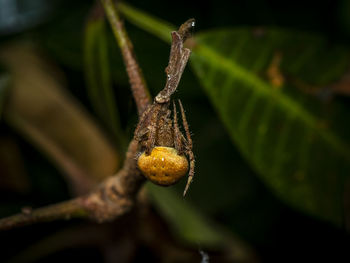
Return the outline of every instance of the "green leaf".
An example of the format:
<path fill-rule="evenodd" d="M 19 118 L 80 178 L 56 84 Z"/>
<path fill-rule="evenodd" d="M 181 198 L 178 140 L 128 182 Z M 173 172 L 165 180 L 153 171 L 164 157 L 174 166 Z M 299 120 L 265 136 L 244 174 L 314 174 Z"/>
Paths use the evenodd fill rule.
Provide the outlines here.
<path fill-rule="evenodd" d="M 99 117 L 112 133 L 117 145 L 124 149 L 125 149 L 126 145 L 120 125 L 119 114 L 115 101 L 115 97 L 111 75 L 110 68 L 106 27 L 106 24 L 103 17 L 95 18 L 89 20 L 86 26 L 84 46 L 85 70 L 85 75 L 87 87 L 87 93 L 95 111 Z"/>
<path fill-rule="evenodd" d="M 172 191 L 168 188 L 159 187 L 152 184 L 147 184 L 147 189 L 149 192 L 153 202 L 170 224 L 174 232 L 180 239 L 193 245 L 197 245 L 205 247 L 220 247 L 225 243 L 226 237 L 218 228 L 219 227 L 213 225 L 207 218 L 202 215 L 184 199 L 180 196 Z"/>
<path fill-rule="evenodd" d="M 170 32 L 175 30 L 175 27 L 166 21 L 160 19 L 152 16 L 125 3 L 119 3 L 118 8 L 127 19 L 135 25 L 154 35 L 158 37 L 164 41 L 170 43 L 171 41 L 171 37 Z"/>
<path fill-rule="evenodd" d="M 345 140 L 332 129 L 331 124 L 321 125 L 327 121 L 326 114 L 320 110 L 322 105 L 316 98 L 298 91 L 304 87 L 320 85 L 319 91 L 332 81 L 339 79 L 348 65 L 348 54 L 344 49 L 337 47 L 332 48 L 321 38 L 295 32 L 275 30 L 267 30 L 263 36 L 257 36 L 252 29 L 237 29 L 235 30 L 220 30 L 199 34 L 196 39 L 197 43 L 192 56 L 192 65 L 202 84 L 233 139 L 245 157 L 252 165 L 261 177 L 275 192 L 278 196 L 292 205 L 311 214 L 338 224 L 343 222 L 343 197 L 345 176 L 349 174 L 350 150 Z M 276 52 L 282 54 L 280 69 L 286 82 L 279 88 L 274 87 L 266 75 Z"/>
<path fill-rule="evenodd" d="M 171 230 L 178 239 L 187 246 L 202 249 L 209 249 L 212 251 L 230 251 L 227 261 L 230 262 L 256 262 L 256 258 L 255 253 L 249 245 L 248 245 L 226 229 L 212 222 L 207 216 L 200 212 L 198 208 L 192 205 L 178 193 L 171 189 L 158 186 L 151 183 L 146 184 L 147 190 L 152 202 L 161 215 L 166 219 L 169 224 Z"/>
<path fill-rule="evenodd" d="M 339 81 L 349 66 L 348 52 L 343 47 L 333 47 L 320 37 L 293 31 L 271 30 L 243 28 L 244 29 L 219 30 L 196 35 L 191 61 L 193 68 L 231 136 L 245 157 L 265 182 L 279 197 L 293 206 L 310 214 L 342 225 L 344 215 L 343 206 L 344 182 L 350 171 L 350 155 L 348 131 L 349 127 L 341 124 L 349 109 L 333 102 L 326 106 L 321 100 L 328 97 L 323 94 L 332 94 L 333 82 Z M 162 21 L 124 4 L 120 8 L 130 22 L 168 42 L 166 36 L 172 30 L 171 26 L 163 26 Z M 278 53 L 281 61 L 275 65 L 275 76 L 268 73 Z M 276 86 L 274 78 L 280 77 L 280 83 Z"/>

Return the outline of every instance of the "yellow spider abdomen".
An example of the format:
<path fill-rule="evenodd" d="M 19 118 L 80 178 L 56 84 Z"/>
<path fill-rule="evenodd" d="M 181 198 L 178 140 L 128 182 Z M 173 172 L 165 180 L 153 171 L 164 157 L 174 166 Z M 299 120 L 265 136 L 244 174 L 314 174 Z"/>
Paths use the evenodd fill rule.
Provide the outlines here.
<path fill-rule="evenodd" d="M 185 156 L 178 154 L 175 148 L 157 146 L 159 147 L 154 147 L 149 155 L 146 155 L 144 152 L 138 159 L 138 166 L 141 171 L 145 177 L 151 181 L 156 184 L 165 186 L 170 185 L 175 183 L 187 173 L 188 169 L 188 162 Z"/>

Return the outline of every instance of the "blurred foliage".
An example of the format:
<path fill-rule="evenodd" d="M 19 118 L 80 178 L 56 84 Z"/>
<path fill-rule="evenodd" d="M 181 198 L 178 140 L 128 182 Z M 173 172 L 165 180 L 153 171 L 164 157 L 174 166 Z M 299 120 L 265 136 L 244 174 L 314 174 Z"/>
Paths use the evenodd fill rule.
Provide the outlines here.
<path fill-rule="evenodd" d="M 108 175 L 112 174 L 117 168 L 120 162 L 119 157 L 99 129 L 74 99 L 63 90 L 64 85 L 60 79 L 60 72 L 38 57 L 34 49 L 29 46 L 13 44 L 7 47 L 3 47 L 0 53 L 0 58 L 13 76 L 11 91 L 4 114 L 6 121 L 54 160 L 63 171 L 70 176 L 67 177 L 75 193 L 85 194 L 94 185 Z M 83 174 L 89 174 L 90 178 L 86 182 Z"/>
<path fill-rule="evenodd" d="M 273 188 L 279 196 L 297 207 L 322 218 L 330 220 L 340 225 L 344 222 L 343 211 L 344 182 L 350 171 L 350 151 L 345 140 L 332 129 L 332 120 L 328 120 L 328 111 L 332 112 L 334 102 L 329 104 L 326 111 L 322 109 L 322 104 L 317 97 L 302 95 L 303 87 L 297 87 L 300 82 L 311 86 L 318 85 L 320 91 L 332 81 L 339 79 L 348 66 L 349 57 L 345 49 L 329 47 L 322 39 L 298 33 L 275 30 L 266 30 L 262 36 L 254 36 L 254 30 L 253 29 L 232 30 L 214 31 L 198 35 L 192 62 L 195 70 L 232 137 L 246 158 L 263 178 L 265 182 Z M 266 77 L 272 60 L 277 51 L 282 54 L 281 65 L 277 65 L 280 76 L 270 76 L 274 78 L 281 78 L 280 86 L 274 86 L 273 82 Z M 344 109 L 340 116 L 345 116 L 348 109 Z M 328 65 L 334 65 L 330 71 Z"/>
<path fill-rule="evenodd" d="M 208 220 L 197 213 L 195 208 L 188 204 L 183 202 L 180 197 L 175 194 L 171 190 L 164 188 L 159 188 L 149 183 L 147 189 L 151 194 L 151 198 L 165 218 L 167 218 L 172 225 L 174 231 L 183 241 L 192 243 L 192 245 L 200 244 L 205 247 L 221 247 L 225 241 L 224 234 L 217 230 L 217 227 L 209 223 Z"/>
<path fill-rule="evenodd" d="M 179 1 L 170 5 L 160 1 L 133 1 L 127 3 L 140 9 L 141 13 L 123 6 L 124 16 L 131 22 L 126 25 L 152 95 L 156 94 L 165 84 L 164 70 L 169 56 L 169 45 L 159 39 L 169 41 L 169 31 L 190 17 L 196 17 L 195 39 L 191 64 L 185 71 L 176 96 L 182 99 L 193 134 L 196 163 L 196 176 L 186 201 L 180 198 L 185 181 L 169 189 L 153 186 L 147 187 L 154 205 L 182 244 L 186 244 L 196 250 L 202 247 L 209 249 L 221 243 L 223 230 L 228 236 L 239 236 L 256 250 L 261 260 L 290 262 L 325 259 L 335 262 L 342 257 L 349 259 L 348 248 L 350 242 L 345 227 L 348 213 L 346 184 L 349 171 L 349 86 L 349 0 L 304 2 L 265 0 L 233 1 Z M 90 19 L 94 1 L 62 1 L 40 26 L 14 35 L 2 36 L 0 44 L 25 40 L 40 48 L 40 54 L 59 66 L 67 80 L 66 86 L 75 98 L 62 98 L 62 102 L 75 105 L 77 99 L 90 112 L 82 114 L 95 126 L 104 128 L 105 140 L 119 152 L 123 151 L 123 141 L 131 137 L 137 120 L 125 70 L 118 48 L 107 24 L 102 18 Z M 69 198 L 67 187 L 60 179 L 66 173 L 47 151 L 37 151 L 38 143 L 30 145 L 25 141 L 32 137 L 7 121 L 0 125 L 0 163 L 2 198 L 0 209 L 1 216 L 9 215 L 25 205 L 37 206 Z M 80 222 L 72 222 L 30 227 L 7 234 L 5 260 L 43 238 Z M 28 114 L 43 102 L 55 108 L 55 104 L 45 96 L 47 86 L 40 76 L 31 74 L 32 80 L 21 79 L 37 64 L 23 58 L 16 60 L 28 68 L 27 73 L 16 74 L 26 87 L 41 85 L 42 89 L 22 97 L 26 106 L 22 113 Z M 70 117 L 70 111 L 59 111 L 45 119 L 32 119 L 37 129 L 42 133 L 51 121 L 58 127 L 53 134 L 62 134 L 66 129 L 79 138 L 83 131 L 78 121 L 64 124 L 59 120 Z M 17 76 L 0 71 L 0 110 L 11 102 L 11 80 Z M 52 251 L 51 262 L 66 260 L 72 252 L 66 246 L 61 249 L 67 253 Z M 55 145 L 84 151 L 84 143 L 62 141 Z M 50 80 L 57 77 L 46 63 L 41 74 Z M 9 168 L 17 174 L 23 185 L 10 182 Z M 85 248 L 87 262 L 97 260 L 93 250 Z M 94 157 L 83 157 L 82 163 L 91 163 Z M 96 149 L 95 153 L 103 160 L 104 153 Z M 163 20 L 152 19 L 147 12 Z M 216 225 L 211 230 L 211 221 Z"/>
<path fill-rule="evenodd" d="M 347 50 L 343 47 L 333 47 L 322 38 L 298 32 L 262 28 L 251 29 L 218 30 L 196 35 L 193 46 L 192 64 L 201 82 L 243 154 L 262 177 L 284 199 L 308 212 L 341 225 L 344 220 L 343 198 L 344 194 L 344 182 L 350 171 L 350 152 L 348 146 L 347 137 L 343 138 L 333 130 L 336 125 L 331 122 L 336 119 L 341 123 L 343 134 L 348 134 L 350 128 L 344 125 L 346 113 L 349 109 L 345 108 L 335 113 L 339 108 L 336 101 L 329 102 L 325 111 L 321 98 L 327 87 L 332 93 L 332 82 L 339 80 L 349 67 L 349 58 Z M 164 23 L 124 4 L 121 9 L 133 23 L 167 41 L 166 32 L 172 30 L 164 28 Z"/>
<path fill-rule="evenodd" d="M 107 25 L 103 15 L 91 14 L 91 17 L 86 25 L 84 44 L 85 74 L 86 77 L 87 93 L 95 111 L 106 126 L 112 132 L 115 143 L 122 153 L 126 150 L 126 144 L 123 132 L 120 127 L 119 113 L 114 99 L 115 95 L 113 90 L 109 58 L 109 50 L 106 31 Z M 103 14 L 102 10 L 99 11 Z"/>

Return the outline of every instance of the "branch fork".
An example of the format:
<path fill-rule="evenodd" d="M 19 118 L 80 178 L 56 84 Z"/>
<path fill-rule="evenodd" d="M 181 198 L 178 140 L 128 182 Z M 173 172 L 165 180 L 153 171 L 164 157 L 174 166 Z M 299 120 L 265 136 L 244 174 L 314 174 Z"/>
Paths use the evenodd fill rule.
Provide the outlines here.
<path fill-rule="evenodd" d="M 22 213 L 5 218 L 0 219 L 0 230 L 10 229 L 16 227 L 35 223 L 60 219 L 81 218 L 88 218 L 99 223 L 111 221 L 127 213 L 132 209 L 136 202 L 136 195 L 146 180 L 137 167 L 137 161 L 135 157 L 139 154 L 140 146 L 138 140 L 132 139 L 129 145 L 123 167 L 118 173 L 106 179 L 89 194 L 67 201 L 45 207 L 32 210 L 25 209 Z M 140 122 L 145 111 L 151 105 L 151 98 L 147 89 L 142 72 L 138 65 L 133 51 L 133 47 L 128 37 L 125 29 L 112 0 L 101 0 L 103 6 L 107 17 L 111 25 L 118 44 L 121 49 L 124 61 L 129 78 L 132 92 L 137 106 Z M 190 19 L 176 32 L 172 32 L 173 44 L 171 50 L 169 65 L 165 70 L 168 76 L 166 86 L 158 95 L 154 100 L 159 102 L 165 99 L 170 100 L 170 96 L 174 93 L 179 82 L 182 73 L 189 57 L 190 50 L 183 47 L 183 43 L 189 35 L 189 30 L 194 24 L 194 20 Z M 176 52 L 181 56 L 173 56 Z"/>

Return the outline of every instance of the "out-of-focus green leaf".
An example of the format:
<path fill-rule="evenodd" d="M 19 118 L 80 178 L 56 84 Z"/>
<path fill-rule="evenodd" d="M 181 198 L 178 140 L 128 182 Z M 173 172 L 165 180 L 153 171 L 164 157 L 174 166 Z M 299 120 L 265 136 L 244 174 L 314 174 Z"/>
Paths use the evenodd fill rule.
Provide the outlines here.
<path fill-rule="evenodd" d="M 237 237 L 212 222 L 195 207 L 188 202 L 178 194 L 171 189 L 157 186 L 150 183 L 146 185 L 152 201 L 155 206 L 168 222 L 175 236 L 190 246 L 207 249 L 224 249 L 228 251 L 232 262 L 257 262 L 255 254 L 251 248 Z"/>
<path fill-rule="evenodd" d="M 196 37 L 191 59 L 192 65 L 202 84 L 236 144 L 264 181 L 284 200 L 303 211 L 338 224 L 343 222 L 343 203 L 344 181 L 350 170 L 350 150 L 348 146 L 348 138 L 339 135 L 335 129 L 336 125 L 327 119 L 328 112 L 323 110 L 323 104 L 319 101 L 323 91 L 335 81 L 339 80 L 346 70 L 349 64 L 348 52 L 342 47 L 332 47 L 322 38 L 296 32 L 260 29 L 256 30 L 247 29 L 220 30 L 199 34 Z M 161 21 L 129 6 L 123 4 L 120 9 L 131 22 L 166 41 L 166 31 L 170 32 L 171 27 L 160 27 Z"/>
<path fill-rule="evenodd" d="M 225 236 L 212 224 L 203 216 L 200 215 L 196 209 L 178 195 L 168 188 L 162 188 L 148 183 L 147 188 L 151 194 L 151 196 L 153 201 L 167 220 L 172 224 L 173 229 L 177 236 L 191 244 L 197 244 L 206 247 L 222 246 L 225 241 Z"/>
<path fill-rule="evenodd" d="M 176 30 L 175 26 L 165 21 L 147 14 L 141 10 L 135 8 L 124 3 L 120 3 L 118 6 L 119 9 L 128 20 L 137 26 L 147 31 L 161 39 L 166 42 L 171 42 L 171 36 L 169 32 Z"/>
<path fill-rule="evenodd" d="M 84 46 L 85 68 L 85 73 L 88 95 L 91 102 L 95 110 L 99 117 L 109 129 L 112 133 L 117 145 L 122 149 L 125 149 L 126 145 L 120 125 L 119 114 L 115 101 L 115 95 L 113 90 L 109 59 L 108 44 L 107 39 L 106 24 L 103 16 L 99 17 L 92 17 L 86 25 Z"/>
<path fill-rule="evenodd" d="M 62 78 L 56 68 L 42 60 L 36 53 L 34 49 L 27 46 L 14 44 L 0 49 L 0 59 L 7 67 L 13 76 L 12 80 L 11 93 L 4 109 L 4 117 L 7 122 L 33 143 L 39 147 L 54 160 L 67 176 L 76 193 L 84 193 L 105 177 L 111 175 L 117 170 L 120 160 L 116 152 L 100 130 L 84 110 L 63 88 Z"/>
<path fill-rule="evenodd" d="M 297 91 L 305 86 L 299 87 L 299 83 L 306 83 L 316 85 L 326 85 L 339 78 L 346 69 L 349 57 L 344 49 L 337 47 L 331 48 L 320 38 L 298 33 L 267 29 L 263 36 L 256 36 L 253 30 L 246 29 L 214 31 L 197 35 L 197 44 L 192 57 L 192 64 L 198 76 L 235 142 L 245 157 L 253 166 L 265 182 L 284 200 L 296 207 L 316 216 L 339 224 L 343 223 L 343 205 L 344 180 L 350 169 L 350 150 L 346 142 L 331 127 L 321 124 L 327 122 L 326 115 L 320 109 L 320 103 L 314 98 Z M 278 89 L 265 76 L 277 51 L 281 55 L 280 76 L 286 80 Z M 326 65 L 333 65 L 332 69 Z"/>

